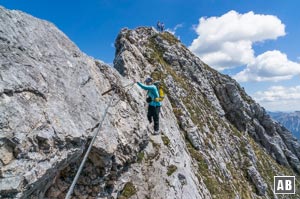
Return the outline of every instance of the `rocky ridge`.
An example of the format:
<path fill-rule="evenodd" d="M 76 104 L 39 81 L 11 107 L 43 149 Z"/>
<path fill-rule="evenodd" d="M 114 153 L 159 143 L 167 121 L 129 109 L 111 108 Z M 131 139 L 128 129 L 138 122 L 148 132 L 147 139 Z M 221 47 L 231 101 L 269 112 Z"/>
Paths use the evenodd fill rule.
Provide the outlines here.
<path fill-rule="evenodd" d="M 189 142 L 193 147 L 190 151 L 191 155 L 203 166 L 203 160 L 208 168 L 201 168 L 200 174 L 204 176 L 205 183 L 221 188 L 227 184 L 221 181 L 211 182 L 211 178 L 220 172 L 225 179 L 231 179 L 234 174 L 239 180 L 239 184 L 246 184 L 247 178 L 254 184 L 259 195 L 272 194 L 271 190 L 273 179 L 270 174 L 274 175 L 282 169 L 274 169 L 273 163 L 269 164 L 264 159 L 272 157 L 281 165 L 293 168 L 294 172 L 299 173 L 299 143 L 293 135 L 279 124 L 273 121 L 263 108 L 248 96 L 238 83 L 228 76 L 223 75 L 212 69 L 194 55 L 172 35 L 167 32 L 158 34 L 154 29 L 141 28 L 134 30 L 123 29 L 117 38 L 115 67 L 122 75 L 133 78 L 150 75 L 158 80 L 162 81 L 168 91 L 168 97 L 171 103 L 179 125 Z M 232 170 L 240 170 L 245 173 L 233 174 Z M 237 197 L 234 192 L 229 198 Z M 194 149 L 200 150 L 194 154 Z M 241 197 L 251 197 L 245 195 Z M 233 179 L 231 183 L 235 184 Z"/>
<path fill-rule="evenodd" d="M 169 32 L 159 33 L 153 28 L 141 27 L 134 30 L 122 29 L 116 40 L 116 57 L 114 61 L 115 69 L 82 53 L 68 38 L 51 23 L 37 19 L 19 11 L 10 11 L 0 6 L 0 132 L 0 198 L 64 198 L 84 153 L 111 97 L 115 103 L 109 110 L 103 126 L 74 191 L 73 198 L 282 198 L 273 194 L 273 175 L 300 175 L 300 144 L 288 131 L 270 119 L 265 110 L 252 100 L 234 80 L 213 70 L 194 55 Z M 136 86 L 120 88 L 116 94 L 100 95 L 111 87 L 120 87 L 142 79 L 149 75 L 163 83 L 167 94 L 161 113 L 161 136 L 151 136 L 151 128 L 146 119 L 147 105 L 145 101 L 145 92 Z M 296 198 L 300 196 L 299 181 L 296 181 L 298 193 L 284 198 Z"/>

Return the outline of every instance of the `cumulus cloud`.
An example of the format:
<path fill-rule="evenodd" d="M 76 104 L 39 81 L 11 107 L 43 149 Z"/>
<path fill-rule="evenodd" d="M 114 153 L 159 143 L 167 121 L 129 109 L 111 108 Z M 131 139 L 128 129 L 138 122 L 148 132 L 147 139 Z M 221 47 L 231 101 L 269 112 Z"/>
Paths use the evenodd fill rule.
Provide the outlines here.
<path fill-rule="evenodd" d="M 201 58 L 205 62 L 211 66 L 219 70 L 222 70 L 248 64 L 255 61 L 254 51 L 252 47 L 254 42 L 261 42 L 270 39 L 276 39 L 281 36 L 285 36 L 285 26 L 276 16 L 255 14 L 252 11 L 244 14 L 240 14 L 235 11 L 231 11 L 219 17 L 200 18 L 199 23 L 195 28 L 198 38 L 194 39 L 189 49 Z"/>
<path fill-rule="evenodd" d="M 255 81 L 277 81 L 290 79 L 296 75 L 300 75 L 300 63 L 293 62 L 288 60 L 287 55 L 276 50 L 272 51 L 268 51 L 256 57 L 256 58 L 253 62 L 249 63 L 245 69 L 234 76 L 234 78 L 240 82 Z"/>
<path fill-rule="evenodd" d="M 300 85 L 294 87 L 274 86 L 265 91 L 261 91 L 257 92 L 253 95 L 254 99 L 258 102 L 264 107 L 268 110 L 273 111 L 289 111 L 300 110 Z"/>

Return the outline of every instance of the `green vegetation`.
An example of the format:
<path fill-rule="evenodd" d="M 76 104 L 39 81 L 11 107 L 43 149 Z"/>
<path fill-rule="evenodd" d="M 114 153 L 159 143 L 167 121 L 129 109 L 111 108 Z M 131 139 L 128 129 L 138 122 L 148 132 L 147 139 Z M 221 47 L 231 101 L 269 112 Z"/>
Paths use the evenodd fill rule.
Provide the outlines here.
<path fill-rule="evenodd" d="M 179 117 L 183 116 L 183 113 L 181 109 L 179 108 L 175 108 L 177 107 L 173 106 L 173 113 L 175 114 L 176 118 L 181 118 Z"/>
<path fill-rule="evenodd" d="M 121 197 L 120 195 L 119 199 L 127 199 L 136 194 L 137 191 L 135 187 L 132 182 L 127 182 L 124 187 L 121 193 Z"/>
<path fill-rule="evenodd" d="M 242 135 L 242 134 L 234 125 L 230 124 L 230 129 L 233 133 L 235 135 L 240 138 Z"/>
<path fill-rule="evenodd" d="M 165 135 L 163 133 L 161 137 L 163 142 L 165 146 L 169 147 L 170 143 L 170 141 L 168 137 Z"/>
<path fill-rule="evenodd" d="M 157 69 L 153 71 L 150 76 L 152 77 L 154 81 L 160 81 L 164 80 L 164 79 L 167 75 L 162 72 L 161 70 Z"/>
<path fill-rule="evenodd" d="M 169 165 L 168 168 L 167 175 L 170 176 L 177 170 L 177 167 L 174 165 Z"/>
<path fill-rule="evenodd" d="M 165 40 L 169 42 L 169 44 L 173 45 L 179 43 L 180 41 L 172 34 L 168 32 L 164 32 L 159 35 Z"/>
<path fill-rule="evenodd" d="M 140 163 L 143 161 L 145 153 L 144 155 L 144 152 L 140 152 L 139 154 L 138 152 L 137 158 L 137 162 Z"/>
<path fill-rule="evenodd" d="M 153 65 L 157 64 L 157 62 L 162 65 L 166 63 L 165 62 L 163 58 L 163 54 L 165 50 L 161 47 L 159 46 L 155 40 L 156 36 L 153 36 L 151 39 L 150 37 L 149 44 L 148 48 L 152 49 L 153 52 L 151 53 L 149 62 L 153 64 Z"/>

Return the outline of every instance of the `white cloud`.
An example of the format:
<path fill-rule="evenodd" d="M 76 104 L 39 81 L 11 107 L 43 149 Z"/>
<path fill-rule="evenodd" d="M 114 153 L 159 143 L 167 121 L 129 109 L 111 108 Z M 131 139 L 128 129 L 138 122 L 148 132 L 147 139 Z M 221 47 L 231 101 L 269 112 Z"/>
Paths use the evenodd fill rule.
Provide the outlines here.
<path fill-rule="evenodd" d="M 300 64 L 295 62 L 289 61 L 286 54 L 281 53 L 280 51 L 275 50 L 273 51 L 268 51 L 256 57 L 256 58 L 253 62 L 249 63 L 245 69 L 234 76 L 235 79 L 240 82 L 253 81 L 277 81 L 291 79 L 293 76 L 300 75 Z"/>
<path fill-rule="evenodd" d="M 182 22 L 181 24 L 177 24 L 174 28 L 174 32 L 175 31 L 179 28 L 182 28 L 183 26 Z"/>
<path fill-rule="evenodd" d="M 165 30 L 173 34 L 174 36 L 176 34 L 176 30 L 183 27 L 183 24 L 182 23 L 180 24 L 175 25 L 175 27 L 170 29 L 171 28 L 168 28 Z"/>
<path fill-rule="evenodd" d="M 238 41 L 236 42 L 224 42 L 220 49 L 212 52 L 204 53 L 201 55 L 204 57 L 201 57 L 202 61 L 219 70 L 222 70 L 236 67 L 237 66 L 243 65 L 246 63 L 252 62 L 254 59 L 254 52 L 251 46 L 251 42 L 247 41 Z"/>
<path fill-rule="evenodd" d="M 300 85 L 294 87 L 274 86 L 269 88 L 269 90 L 256 92 L 253 96 L 255 100 L 268 110 L 273 111 L 291 111 L 300 110 Z"/>
<path fill-rule="evenodd" d="M 244 14 L 240 14 L 235 11 L 231 11 L 219 17 L 200 18 L 199 23 L 195 28 L 198 38 L 194 39 L 190 47 L 189 48 L 205 62 L 211 66 L 219 70 L 222 70 L 239 66 L 255 61 L 254 52 L 252 48 L 253 43 L 264 41 L 268 39 L 276 39 L 280 36 L 285 36 L 285 26 L 276 16 L 268 15 L 261 15 L 250 12 Z"/>

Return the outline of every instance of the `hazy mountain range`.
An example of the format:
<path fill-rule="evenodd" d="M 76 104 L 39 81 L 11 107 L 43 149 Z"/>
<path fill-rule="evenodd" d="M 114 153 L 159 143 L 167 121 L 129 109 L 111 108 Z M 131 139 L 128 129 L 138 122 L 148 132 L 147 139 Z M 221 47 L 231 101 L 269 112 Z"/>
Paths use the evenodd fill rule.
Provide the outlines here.
<path fill-rule="evenodd" d="M 300 137 L 300 111 L 296 111 L 294 112 L 288 112 L 290 113 L 284 112 L 268 112 L 272 118 L 280 123 L 284 126 L 295 135 L 298 139 L 299 141 Z"/>

